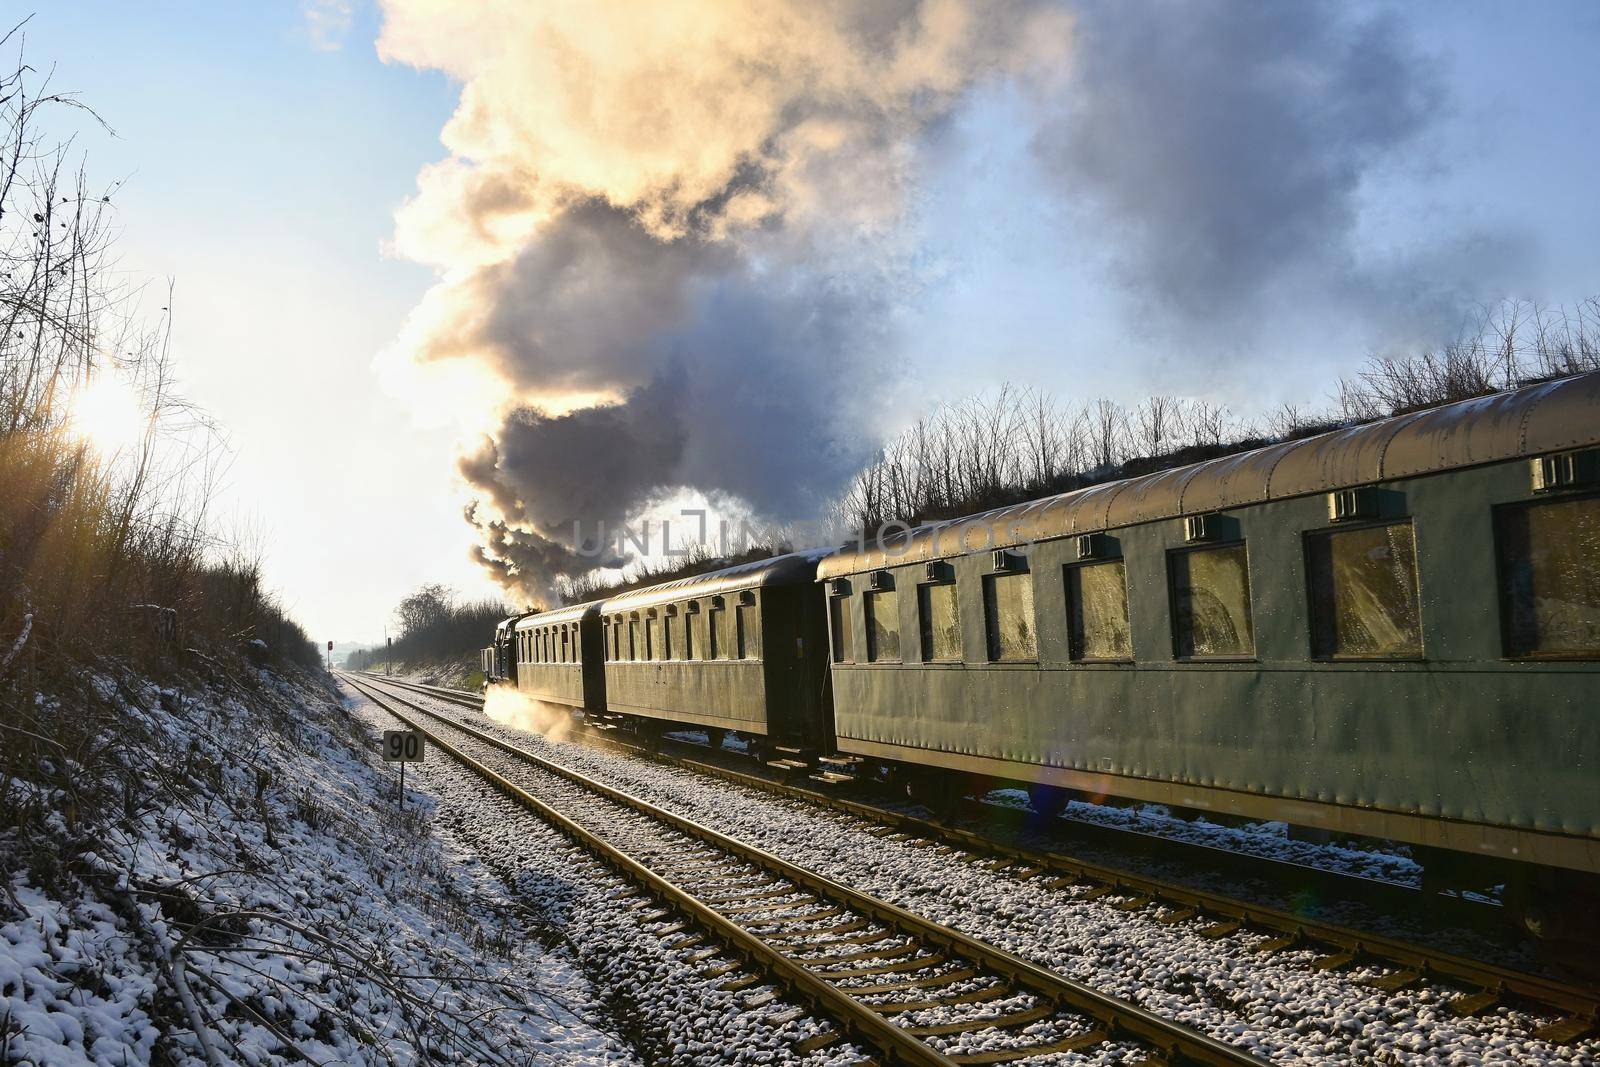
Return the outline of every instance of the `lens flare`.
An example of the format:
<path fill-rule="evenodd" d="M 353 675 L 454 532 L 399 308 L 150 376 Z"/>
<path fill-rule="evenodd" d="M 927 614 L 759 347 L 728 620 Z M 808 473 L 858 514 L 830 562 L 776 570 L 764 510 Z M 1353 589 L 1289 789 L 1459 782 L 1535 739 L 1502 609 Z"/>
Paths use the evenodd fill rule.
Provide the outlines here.
<path fill-rule="evenodd" d="M 72 432 L 92 445 L 103 457 L 110 459 L 137 450 L 144 440 L 152 420 L 135 387 L 114 374 L 101 374 L 79 389 L 71 402 L 69 422 Z"/>

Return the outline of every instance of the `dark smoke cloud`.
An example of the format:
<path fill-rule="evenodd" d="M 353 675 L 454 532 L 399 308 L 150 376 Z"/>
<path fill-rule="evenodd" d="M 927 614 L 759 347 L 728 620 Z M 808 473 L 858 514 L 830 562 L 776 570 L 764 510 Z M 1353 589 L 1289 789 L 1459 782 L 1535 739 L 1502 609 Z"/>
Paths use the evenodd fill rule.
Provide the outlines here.
<path fill-rule="evenodd" d="M 1349 271 L 1362 183 L 1379 167 L 1398 158 L 1444 110 L 1440 73 L 1394 17 L 1363 18 L 1341 4 L 1247 2 L 1096 4 L 1081 7 L 1076 72 L 1057 117 L 1040 131 L 1037 152 L 1069 198 L 1093 203 L 1123 281 L 1149 303 L 1188 319 L 1207 319 L 1248 309 L 1283 275 L 1303 270 L 1331 278 Z"/>

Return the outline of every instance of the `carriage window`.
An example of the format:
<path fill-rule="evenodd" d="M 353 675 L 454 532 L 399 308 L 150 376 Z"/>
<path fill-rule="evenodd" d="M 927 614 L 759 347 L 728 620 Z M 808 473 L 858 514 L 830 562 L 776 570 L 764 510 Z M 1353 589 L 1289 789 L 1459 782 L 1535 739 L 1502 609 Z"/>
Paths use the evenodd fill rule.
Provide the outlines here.
<path fill-rule="evenodd" d="M 867 649 L 868 662 L 897 662 L 901 660 L 899 624 L 898 591 L 894 590 L 878 590 L 864 593 L 865 630 Z"/>
<path fill-rule="evenodd" d="M 662 621 L 662 640 L 659 658 L 663 660 L 672 660 L 676 634 L 679 624 L 678 618 L 673 615 L 664 615 Z"/>
<path fill-rule="evenodd" d="M 714 619 L 717 628 L 716 639 L 718 658 L 725 659 L 736 659 L 740 654 L 734 613 L 725 607 L 716 609 Z"/>
<path fill-rule="evenodd" d="M 611 660 L 616 661 L 621 659 L 621 624 L 620 620 L 613 620 L 611 627 Z"/>
<path fill-rule="evenodd" d="M 636 618 L 630 618 L 627 623 L 627 635 L 626 658 L 630 661 L 637 661 L 638 657 L 639 645 L 638 622 Z"/>
<path fill-rule="evenodd" d="M 759 616 L 756 604 L 739 604 L 736 609 L 737 617 L 738 659 L 760 659 L 762 652 Z"/>
<path fill-rule="evenodd" d="M 687 603 L 682 608 L 682 658 L 686 660 L 694 659 L 694 635 L 697 616 L 689 613 Z"/>
<path fill-rule="evenodd" d="M 1410 522 L 1310 534 L 1307 540 L 1313 635 L 1313 654 L 1319 658 L 1417 658 L 1422 654 L 1414 533 Z"/>
<path fill-rule="evenodd" d="M 832 645 L 832 660 L 837 663 L 853 662 L 851 622 L 849 596 L 831 596 L 829 600 L 830 626 Z"/>
<path fill-rule="evenodd" d="M 1066 585 L 1071 658 L 1083 661 L 1126 661 L 1132 658 L 1131 635 L 1129 626 L 1125 560 L 1117 559 L 1068 567 Z"/>
<path fill-rule="evenodd" d="M 1254 652 L 1247 556 L 1243 543 L 1221 547 L 1175 551 L 1170 555 L 1170 569 L 1176 654 L 1181 658 L 1250 657 Z"/>
<path fill-rule="evenodd" d="M 1600 658 L 1600 498 L 1593 497 L 1500 508 L 1495 512 L 1505 647 L 1507 655 Z"/>
<path fill-rule="evenodd" d="M 564 663 L 568 663 L 573 662 L 572 651 L 570 647 L 570 639 L 568 631 L 566 627 L 560 627 L 560 653 L 559 662 Z"/>
<path fill-rule="evenodd" d="M 1037 658 L 1035 618 L 1031 571 L 985 575 L 983 583 L 988 651 L 990 661 L 1029 661 Z"/>
<path fill-rule="evenodd" d="M 918 604 L 922 657 L 926 662 L 948 662 L 961 660 L 961 640 L 955 583 L 946 582 L 938 584 L 925 584 L 918 586 Z"/>
<path fill-rule="evenodd" d="M 641 658 L 648 661 L 656 658 L 656 651 L 659 647 L 659 620 L 652 616 L 647 616 L 644 621 L 644 644 Z"/>
<path fill-rule="evenodd" d="M 712 604 L 707 611 L 707 630 L 708 638 L 707 659 L 724 659 L 731 658 L 725 620 L 726 611 L 724 607 Z"/>

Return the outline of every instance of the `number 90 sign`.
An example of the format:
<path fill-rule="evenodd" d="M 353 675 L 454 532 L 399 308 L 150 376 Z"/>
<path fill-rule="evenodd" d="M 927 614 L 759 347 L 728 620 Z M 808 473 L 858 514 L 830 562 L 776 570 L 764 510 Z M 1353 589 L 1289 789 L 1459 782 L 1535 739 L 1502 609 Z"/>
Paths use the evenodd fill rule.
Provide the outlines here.
<path fill-rule="evenodd" d="M 382 737 L 382 756 L 384 761 L 401 763 L 422 762 L 425 754 L 424 735 L 417 731 L 399 730 L 385 730 Z"/>

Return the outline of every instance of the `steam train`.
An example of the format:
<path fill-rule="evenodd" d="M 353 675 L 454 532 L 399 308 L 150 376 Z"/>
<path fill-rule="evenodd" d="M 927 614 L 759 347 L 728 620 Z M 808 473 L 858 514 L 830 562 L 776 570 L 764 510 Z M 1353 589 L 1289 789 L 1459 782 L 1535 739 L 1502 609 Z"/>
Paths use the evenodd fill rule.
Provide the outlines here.
<path fill-rule="evenodd" d="M 1523 921 L 1543 933 L 1600 905 L 1600 373 L 1580 375 L 1088 488 L 835 550 L 795 553 L 502 622 L 483 664 L 493 682 L 649 733 L 672 727 L 739 732 L 766 760 L 857 759 L 904 781 L 930 804 L 982 785 L 1021 784 L 1045 810 L 1073 796 L 1146 803 L 1407 843 L 1437 884 L 1505 883 Z"/>

